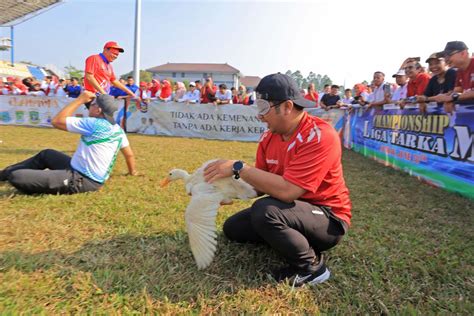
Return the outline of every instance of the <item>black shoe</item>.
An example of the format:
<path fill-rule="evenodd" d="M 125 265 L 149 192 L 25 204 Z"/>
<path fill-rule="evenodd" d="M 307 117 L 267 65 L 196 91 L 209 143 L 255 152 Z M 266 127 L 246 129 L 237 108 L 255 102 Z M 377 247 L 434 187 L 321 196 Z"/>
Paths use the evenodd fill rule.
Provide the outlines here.
<path fill-rule="evenodd" d="M 6 169 L 2 169 L 4 170 L 0 170 L 0 182 L 5 181 L 9 180 L 8 179 L 8 178 L 6 174 Z"/>
<path fill-rule="evenodd" d="M 300 287 L 306 284 L 310 285 L 314 285 L 325 282 L 330 276 L 330 272 L 325 265 L 323 255 L 321 255 L 319 261 L 312 266 L 311 272 L 307 271 L 300 271 L 290 266 L 283 268 L 273 272 L 272 275 L 277 282 L 281 282 L 287 280 L 294 287 Z"/>

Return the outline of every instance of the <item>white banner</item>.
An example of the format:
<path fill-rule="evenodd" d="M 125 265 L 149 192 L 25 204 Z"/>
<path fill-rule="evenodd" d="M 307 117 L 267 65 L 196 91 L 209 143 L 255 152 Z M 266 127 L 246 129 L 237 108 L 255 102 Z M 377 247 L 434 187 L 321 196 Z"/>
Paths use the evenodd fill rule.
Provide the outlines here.
<path fill-rule="evenodd" d="M 216 106 L 211 104 L 187 104 L 171 102 L 162 102 L 156 101 L 150 103 L 147 108 L 142 107 L 139 111 L 134 103 L 128 108 L 127 115 L 127 132 L 133 132 L 150 135 L 156 135 L 173 136 L 228 140 L 247 141 L 258 141 L 261 135 L 266 129 L 266 124 L 260 122 L 257 116 L 257 109 L 253 106 L 246 106 L 237 104 L 223 105 Z"/>
<path fill-rule="evenodd" d="M 51 127 L 51 120 L 65 105 L 69 103 L 72 99 L 64 97 L 49 97 L 27 96 L 0 96 L 0 125 L 17 125 L 36 126 Z M 75 116 L 80 117 L 84 117 L 88 116 L 88 112 L 85 106 L 81 106 L 75 113 Z"/>
<path fill-rule="evenodd" d="M 215 106 L 211 104 L 187 104 L 171 102 L 165 102 L 153 101 L 148 106 L 142 105 L 139 110 L 134 102 L 130 102 L 127 111 L 126 132 L 155 135 L 202 138 L 209 139 L 244 141 L 258 141 L 261 134 L 267 129 L 266 124 L 259 121 L 256 107 L 236 104 Z M 65 97 L 5 96 L 0 96 L 0 125 L 21 125 L 51 127 L 51 120 L 63 107 L 73 100 Z M 318 109 L 308 109 L 309 113 L 330 122 L 339 132 L 343 126 L 343 110 L 334 109 L 329 111 Z M 123 100 L 118 100 L 117 122 L 123 122 Z M 88 111 L 82 105 L 74 114 L 78 117 L 88 117 Z"/>

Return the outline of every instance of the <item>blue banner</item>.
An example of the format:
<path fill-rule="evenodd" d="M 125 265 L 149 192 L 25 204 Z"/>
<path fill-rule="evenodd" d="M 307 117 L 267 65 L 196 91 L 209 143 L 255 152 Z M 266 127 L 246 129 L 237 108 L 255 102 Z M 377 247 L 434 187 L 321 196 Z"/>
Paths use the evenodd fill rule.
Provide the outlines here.
<path fill-rule="evenodd" d="M 385 164 L 407 172 L 435 186 L 459 193 L 474 199 L 474 105 L 457 106 L 456 112 L 446 114 L 440 106 L 429 107 L 426 113 L 421 113 L 418 108 L 385 110 L 369 109 L 371 110 L 359 109 L 345 114 L 344 143 L 346 147 Z"/>

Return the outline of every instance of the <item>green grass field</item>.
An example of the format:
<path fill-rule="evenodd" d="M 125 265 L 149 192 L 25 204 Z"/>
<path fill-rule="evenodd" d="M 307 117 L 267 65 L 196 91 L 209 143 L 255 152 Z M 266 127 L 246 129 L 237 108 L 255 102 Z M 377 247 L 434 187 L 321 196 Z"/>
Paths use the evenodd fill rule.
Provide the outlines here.
<path fill-rule="evenodd" d="M 208 269 L 198 272 L 191 255 L 184 226 L 184 210 L 189 199 L 181 183 L 174 183 L 164 190 L 159 187 L 159 181 L 174 167 L 193 170 L 207 160 L 218 157 L 244 160 L 253 164 L 257 144 L 177 138 L 151 137 L 131 135 L 130 139 L 142 177 L 127 177 L 124 159 L 120 157 L 110 179 L 101 191 L 73 196 L 27 196 L 19 193 L 6 183 L 0 183 L 0 314 L 143 314 L 316 314 L 320 313 L 339 314 L 474 314 L 474 202 L 449 192 L 428 186 L 405 174 L 383 166 L 354 152 L 344 151 L 343 163 L 346 181 L 350 189 L 353 203 L 353 222 L 349 233 L 337 247 L 328 252 L 328 263 L 332 276 L 329 281 L 314 288 L 292 289 L 288 284 L 276 284 L 267 275 L 268 270 L 281 265 L 280 258 L 265 246 L 240 245 L 228 242 L 222 234 L 222 223 L 227 217 L 251 202 L 239 202 L 220 208 L 218 218 L 219 243 L 216 258 Z M 0 168 L 28 157 L 45 148 L 53 148 L 73 154 L 79 136 L 51 129 L 0 126 Z"/>

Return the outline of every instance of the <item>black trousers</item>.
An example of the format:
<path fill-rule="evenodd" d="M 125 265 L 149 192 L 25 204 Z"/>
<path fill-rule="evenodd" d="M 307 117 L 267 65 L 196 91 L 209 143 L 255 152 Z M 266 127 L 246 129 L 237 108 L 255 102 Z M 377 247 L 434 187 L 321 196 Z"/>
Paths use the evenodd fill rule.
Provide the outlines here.
<path fill-rule="evenodd" d="M 71 157 L 61 152 L 51 149 L 47 149 L 40 152 L 36 155 L 19 163 L 6 167 L 0 174 L 0 180 L 9 181 L 14 187 L 23 192 L 29 194 L 41 193 L 46 194 L 72 194 L 98 190 L 102 185 L 82 175 L 78 172 L 72 169 L 70 165 Z"/>
<path fill-rule="evenodd" d="M 223 227 L 224 234 L 231 240 L 242 243 L 255 243 L 266 242 L 281 255 L 285 258 L 288 263 L 296 269 L 309 270 L 315 258 L 323 251 L 334 247 L 342 238 L 345 233 L 346 225 L 332 214 L 329 208 L 316 206 L 309 203 L 298 200 L 292 203 L 286 203 L 271 197 L 266 197 L 255 201 L 251 207 L 233 215 L 226 220 Z"/>

